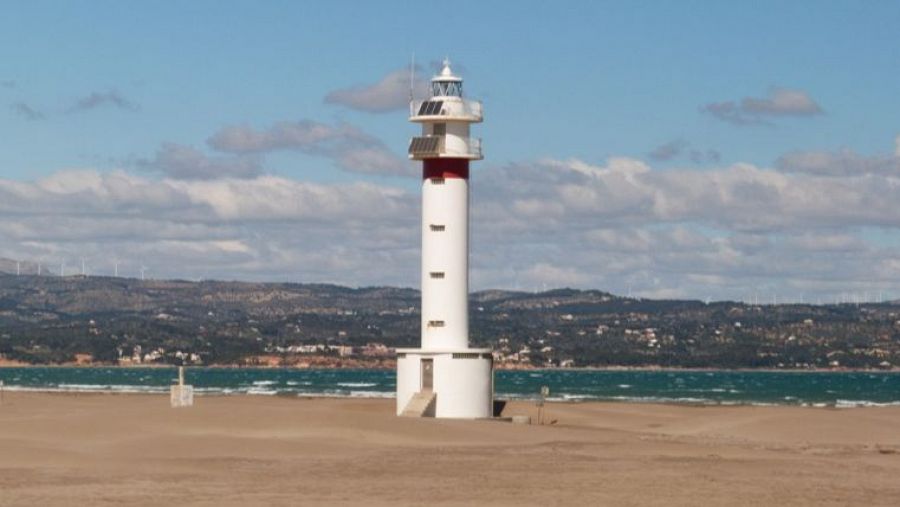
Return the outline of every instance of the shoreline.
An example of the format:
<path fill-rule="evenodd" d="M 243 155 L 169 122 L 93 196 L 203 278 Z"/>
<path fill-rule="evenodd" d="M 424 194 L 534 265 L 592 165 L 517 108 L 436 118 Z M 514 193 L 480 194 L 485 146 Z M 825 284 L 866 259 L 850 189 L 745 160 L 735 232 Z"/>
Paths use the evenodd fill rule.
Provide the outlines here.
<path fill-rule="evenodd" d="M 773 373 L 900 373 L 900 365 L 889 368 L 778 368 L 711 368 L 639 366 L 575 367 L 516 367 L 510 368 L 495 364 L 494 371 L 543 371 L 564 372 L 568 371 L 605 372 L 713 372 L 717 373 L 728 372 L 751 373 L 758 372 Z M 394 371 L 395 367 L 363 366 L 358 365 L 348 366 L 282 366 L 260 365 L 218 364 L 208 365 L 184 365 L 185 369 L 262 370 L 317 371 L 350 371 L 354 370 L 367 371 Z M 0 369 L 23 368 L 49 368 L 144 369 L 176 369 L 181 365 L 157 364 L 114 364 L 92 363 L 31 364 L 0 360 Z"/>
<path fill-rule="evenodd" d="M 784 407 L 837 410 L 900 407 L 900 400 L 885 402 L 866 400 L 838 399 L 832 402 L 816 402 L 799 400 L 788 402 L 755 401 L 751 400 L 720 400 L 697 398 L 669 398 L 657 396 L 635 397 L 588 397 L 564 395 L 560 397 L 552 396 L 545 398 L 544 402 L 550 405 L 589 405 L 594 404 L 658 406 L 712 408 L 719 407 Z M 316 400 L 343 399 L 352 400 L 392 400 L 396 398 L 395 391 L 359 391 L 346 394 L 335 393 L 283 391 L 253 392 L 252 388 L 243 391 L 224 388 L 195 388 L 194 392 L 195 398 L 274 398 Z M 128 386 L 122 389 L 108 389 L 104 388 L 88 389 L 48 387 L 13 386 L 5 385 L 0 389 L 0 400 L 3 393 L 16 393 L 40 395 L 81 396 L 150 396 L 169 397 L 169 386 Z M 527 404 L 537 403 L 541 398 L 537 395 L 504 394 L 495 397 L 495 401 L 508 403 Z M 216 389 L 212 391 L 204 389 Z"/>

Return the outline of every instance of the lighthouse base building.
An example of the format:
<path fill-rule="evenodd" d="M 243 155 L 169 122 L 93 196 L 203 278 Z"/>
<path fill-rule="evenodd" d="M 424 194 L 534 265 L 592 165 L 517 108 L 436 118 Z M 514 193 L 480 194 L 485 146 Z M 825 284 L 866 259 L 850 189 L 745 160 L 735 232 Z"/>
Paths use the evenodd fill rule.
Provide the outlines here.
<path fill-rule="evenodd" d="M 450 418 L 484 418 L 493 416 L 493 378 L 491 349 L 465 349 L 441 351 L 418 349 L 398 349 L 397 368 L 397 402 L 398 415 Z"/>
<path fill-rule="evenodd" d="M 462 80 L 451 72 L 449 62 L 445 61 L 442 71 L 432 79 L 432 93 L 430 99 L 411 102 L 410 121 L 421 124 L 422 134 L 411 139 L 408 158 L 423 161 L 422 195 L 421 348 L 397 349 L 397 415 L 420 417 L 463 418 L 484 418 L 493 416 L 493 357 L 490 349 L 468 347 L 468 284 L 469 162 L 482 159 L 481 140 L 469 137 L 470 124 L 482 122 L 482 103 L 463 99 Z"/>

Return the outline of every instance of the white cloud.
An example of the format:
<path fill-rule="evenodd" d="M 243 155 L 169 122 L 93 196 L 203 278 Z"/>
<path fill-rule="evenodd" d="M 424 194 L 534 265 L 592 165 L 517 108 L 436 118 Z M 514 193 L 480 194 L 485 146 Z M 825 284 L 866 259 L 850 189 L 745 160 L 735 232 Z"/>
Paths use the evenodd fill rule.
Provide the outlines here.
<path fill-rule="evenodd" d="M 18 102 L 11 105 L 10 108 L 11 112 L 27 120 L 33 121 L 45 119 L 45 115 L 24 102 Z"/>
<path fill-rule="evenodd" d="M 279 122 L 267 129 L 258 130 L 248 126 L 231 126 L 223 128 L 208 140 L 208 144 L 214 149 L 224 152 L 243 155 L 260 154 L 282 150 L 291 150 L 332 159 L 343 169 L 351 172 L 403 176 L 410 176 L 416 173 L 409 163 L 393 154 L 381 141 L 355 126 L 344 123 L 333 126 L 307 120 L 296 122 Z"/>
<path fill-rule="evenodd" d="M 900 189 L 900 177 L 877 175 L 849 177 L 823 177 L 806 174 L 786 174 L 741 163 L 716 170 L 652 170 L 640 161 L 618 158 L 598 167 L 579 161 L 546 161 L 492 169 L 477 173 L 472 202 L 475 258 L 473 276 L 476 286 L 512 285 L 530 289 L 540 287 L 535 273 L 553 273 L 544 266 L 558 268 L 560 283 L 625 291 L 630 285 L 638 295 L 689 294 L 696 296 L 747 298 L 751 292 L 781 292 L 783 297 L 829 293 L 835 291 L 888 289 L 900 281 L 900 270 L 889 261 L 900 249 L 869 239 L 864 231 L 875 228 L 895 236 L 900 230 L 900 211 L 891 197 Z"/>
<path fill-rule="evenodd" d="M 751 125 L 768 124 L 770 119 L 774 117 L 795 116 L 811 116 L 823 114 L 824 110 L 808 93 L 800 90 L 777 87 L 772 87 L 765 97 L 745 97 L 738 101 L 713 102 L 700 107 L 701 111 L 712 115 L 720 120 L 737 125 Z"/>
<path fill-rule="evenodd" d="M 152 160 L 142 159 L 137 161 L 136 165 L 142 169 L 159 172 L 174 179 L 212 179 L 232 177 L 239 178 L 251 178 L 260 175 L 263 171 L 259 158 L 254 156 L 210 157 L 196 149 L 192 147 L 171 143 L 164 143 L 157 152 Z"/>
<path fill-rule="evenodd" d="M 822 176 L 808 173 L 789 173 L 742 164 L 707 170 L 656 170 L 638 159 L 613 158 L 599 165 L 577 160 L 550 160 L 481 169 L 472 173 L 472 288 L 504 287 L 526 289 L 568 285 L 625 292 L 631 287 L 635 295 L 748 298 L 752 292 L 812 297 L 844 291 L 887 290 L 900 284 L 900 250 L 892 239 L 900 232 L 900 207 L 896 206 L 900 177 L 889 173 Z M 417 285 L 419 273 L 419 192 L 368 183 L 319 184 L 262 174 L 247 177 L 157 178 L 120 171 L 66 170 L 35 181 L 0 180 L 0 256 L 75 265 L 83 255 L 95 271 L 111 272 L 113 257 L 123 260 L 134 275 L 134 266 L 146 264 L 154 276 L 337 282 L 352 285 Z M 297 136 L 316 146 L 335 135 L 330 128 L 286 134 L 275 130 L 241 132 L 227 144 L 239 157 L 299 142 Z"/>
<path fill-rule="evenodd" d="M 781 115 L 812 115 L 824 113 L 822 109 L 805 91 L 775 87 L 771 89 L 765 98 L 745 97 L 741 102 L 741 109 L 746 113 Z"/>
<path fill-rule="evenodd" d="M 389 73 L 376 83 L 351 87 L 330 92 L 324 99 L 326 103 L 337 104 L 361 111 L 381 113 L 404 109 L 408 107 L 410 88 L 410 71 L 406 69 L 399 69 Z M 414 96 L 419 97 L 424 96 L 428 89 L 427 81 L 417 75 L 414 84 Z"/>
<path fill-rule="evenodd" d="M 591 166 L 579 161 L 549 161 L 537 164 L 509 166 L 483 173 L 484 179 L 476 185 L 477 191 L 489 195 L 492 218 L 501 218 L 513 224 L 525 220 L 536 223 L 556 224 L 562 221 L 590 220 L 605 224 L 702 222 L 712 226 L 735 231 L 776 231 L 802 227 L 828 227 L 882 225 L 900 226 L 900 208 L 894 205 L 891 193 L 900 187 L 900 179 L 888 176 L 877 179 L 867 177 L 825 178 L 802 174 L 790 175 L 745 164 L 737 164 L 717 170 L 652 171 L 641 161 L 620 158 L 610 160 L 606 166 Z"/>
<path fill-rule="evenodd" d="M 775 166 L 781 171 L 787 173 L 806 173 L 811 175 L 845 177 L 851 176 L 879 175 L 900 177 L 900 135 L 895 140 L 895 152 L 891 154 L 865 156 L 848 149 L 843 149 L 835 152 L 829 151 L 799 151 L 788 153 L 778 159 Z"/>
<path fill-rule="evenodd" d="M 412 285 L 418 271 L 405 269 L 415 261 L 417 199 L 403 190 L 364 183 L 316 184 L 269 176 L 246 179 L 224 178 L 213 180 L 154 180 L 119 171 L 104 173 L 92 170 L 71 170 L 32 182 L 0 181 L 0 212 L 9 218 L 0 225 L 0 256 L 57 265 L 63 260 L 72 265 L 85 256 L 93 272 L 111 273 L 114 259 L 120 259 L 133 276 L 137 265 L 146 264 L 155 277 L 205 277 L 333 282 L 349 284 L 394 283 Z"/>
<path fill-rule="evenodd" d="M 67 111 L 71 113 L 87 111 L 107 106 L 130 111 L 136 111 L 140 108 L 136 103 L 126 98 L 116 90 L 110 90 L 105 92 L 99 92 L 95 91 L 86 96 L 79 98 Z"/>
<path fill-rule="evenodd" d="M 682 139 L 675 139 L 661 144 L 646 154 L 652 160 L 658 162 L 664 162 L 686 158 L 695 164 L 716 163 L 720 162 L 721 158 L 721 154 L 716 150 L 710 149 L 703 150 L 703 149 L 692 148 L 690 143 Z"/>

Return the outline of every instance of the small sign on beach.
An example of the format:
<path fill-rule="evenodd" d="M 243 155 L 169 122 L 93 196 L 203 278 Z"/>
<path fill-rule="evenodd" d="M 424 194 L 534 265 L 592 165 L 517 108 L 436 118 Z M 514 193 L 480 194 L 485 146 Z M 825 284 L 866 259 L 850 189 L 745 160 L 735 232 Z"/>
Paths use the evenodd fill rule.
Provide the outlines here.
<path fill-rule="evenodd" d="M 193 385 L 184 385 L 184 368 L 182 365 L 179 369 L 178 383 L 170 387 L 170 403 L 172 408 L 189 407 L 193 405 Z"/>

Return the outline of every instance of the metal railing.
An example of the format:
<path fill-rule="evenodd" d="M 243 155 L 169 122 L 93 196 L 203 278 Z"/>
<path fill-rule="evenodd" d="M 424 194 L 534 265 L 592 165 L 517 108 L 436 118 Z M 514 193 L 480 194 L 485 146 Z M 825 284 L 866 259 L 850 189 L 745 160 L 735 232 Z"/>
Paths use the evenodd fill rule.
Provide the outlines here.
<path fill-rule="evenodd" d="M 482 158 L 482 145 L 481 138 L 473 138 L 469 137 L 467 141 L 468 150 L 468 154 L 478 158 Z"/>

